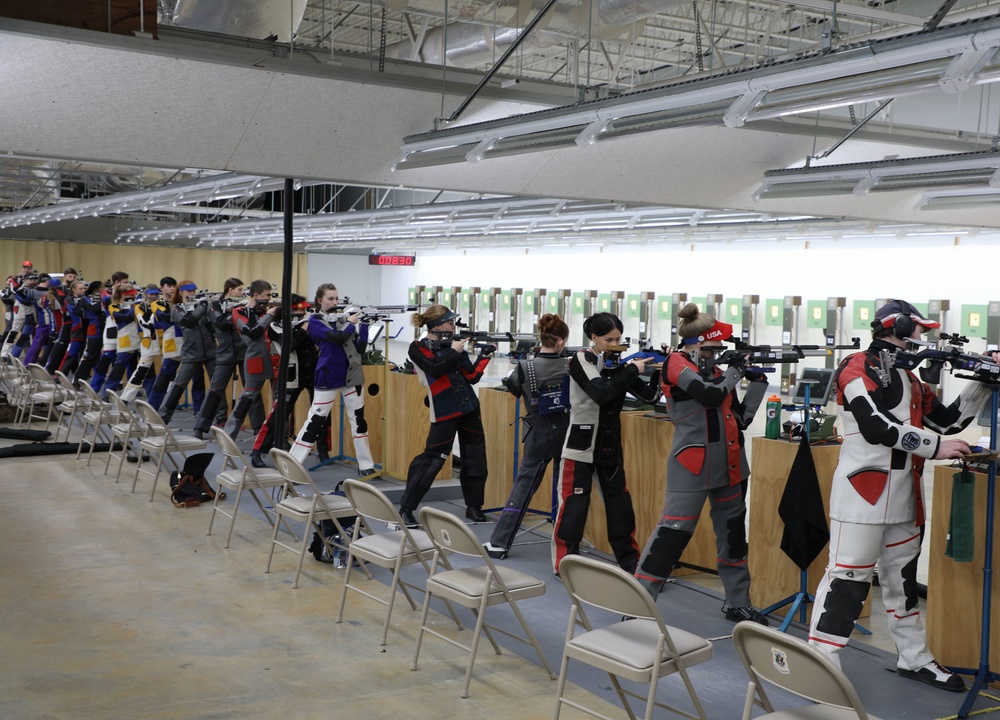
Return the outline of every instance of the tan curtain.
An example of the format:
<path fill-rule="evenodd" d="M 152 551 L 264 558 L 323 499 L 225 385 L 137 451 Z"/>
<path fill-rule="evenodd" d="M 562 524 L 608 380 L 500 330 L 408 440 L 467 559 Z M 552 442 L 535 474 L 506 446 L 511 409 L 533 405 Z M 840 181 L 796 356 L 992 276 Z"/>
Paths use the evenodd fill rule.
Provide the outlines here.
<path fill-rule="evenodd" d="M 0 278 L 19 273 L 23 260 L 31 260 L 37 272 L 61 273 L 66 267 L 72 267 L 83 273 L 85 280 L 108 280 L 114 271 L 126 271 L 132 280 L 143 285 L 159 283 L 160 278 L 169 275 L 178 280 L 191 279 L 202 289 L 221 292 L 225 279 L 236 276 L 247 284 L 256 279 L 265 279 L 281 290 L 282 256 L 280 252 L 266 252 L 235 250 L 170 248 L 136 245 L 44 242 L 36 241 L 2 240 L 0 246 Z M 311 299 L 311 291 L 305 286 L 308 281 L 306 253 L 298 253 L 293 256 L 292 291 Z"/>

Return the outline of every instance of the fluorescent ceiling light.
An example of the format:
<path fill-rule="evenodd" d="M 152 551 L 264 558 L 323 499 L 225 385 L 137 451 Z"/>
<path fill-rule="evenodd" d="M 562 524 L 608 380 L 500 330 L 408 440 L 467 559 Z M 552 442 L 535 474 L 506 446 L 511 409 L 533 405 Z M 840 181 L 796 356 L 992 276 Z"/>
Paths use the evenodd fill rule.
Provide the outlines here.
<path fill-rule="evenodd" d="M 849 47 L 825 55 L 817 54 L 787 62 L 771 61 L 749 69 L 724 72 L 694 81 L 679 81 L 654 89 L 626 93 L 616 97 L 407 136 L 393 170 L 481 160 L 515 154 L 576 146 L 587 147 L 614 138 L 641 132 L 692 125 L 719 125 L 742 127 L 746 122 L 809 112 L 873 100 L 919 94 L 935 90 L 957 93 L 975 85 L 1000 81 L 1000 17 L 994 16 L 933 30 Z"/>

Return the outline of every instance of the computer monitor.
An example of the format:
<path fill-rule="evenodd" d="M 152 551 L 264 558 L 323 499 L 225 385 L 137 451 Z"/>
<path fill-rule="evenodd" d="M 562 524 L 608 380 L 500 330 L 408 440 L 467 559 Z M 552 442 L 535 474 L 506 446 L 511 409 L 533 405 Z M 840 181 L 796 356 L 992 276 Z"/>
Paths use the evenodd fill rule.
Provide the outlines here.
<path fill-rule="evenodd" d="M 986 402 L 983 406 L 978 416 L 977 423 L 979 426 L 988 428 L 991 427 L 991 406 L 992 408 L 991 400 L 988 398 Z M 1000 419 L 1000 413 L 998 413 L 998 419 Z"/>
<path fill-rule="evenodd" d="M 809 403 L 813 406 L 823 406 L 827 404 L 833 391 L 833 382 L 834 370 L 825 368 L 808 368 L 803 370 L 796 385 L 792 403 L 796 405 L 805 405 L 805 381 L 813 381 L 810 386 L 810 396 Z"/>

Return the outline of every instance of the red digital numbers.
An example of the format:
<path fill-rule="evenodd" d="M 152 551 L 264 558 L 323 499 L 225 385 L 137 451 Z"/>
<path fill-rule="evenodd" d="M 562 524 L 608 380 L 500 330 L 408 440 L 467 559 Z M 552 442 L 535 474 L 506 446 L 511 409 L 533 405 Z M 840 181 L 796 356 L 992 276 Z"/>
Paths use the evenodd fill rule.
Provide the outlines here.
<path fill-rule="evenodd" d="M 369 255 L 369 264 L 380 266 L 413 266 L 415 263 L 415 256 L 407 255 Z"/>

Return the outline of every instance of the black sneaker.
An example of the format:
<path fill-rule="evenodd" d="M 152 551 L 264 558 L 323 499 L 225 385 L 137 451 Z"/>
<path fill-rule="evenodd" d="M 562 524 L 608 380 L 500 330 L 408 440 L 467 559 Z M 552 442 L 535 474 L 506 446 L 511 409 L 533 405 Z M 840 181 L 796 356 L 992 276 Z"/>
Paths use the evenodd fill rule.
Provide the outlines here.
<path fill-rule="evenodd" d="M 257 452 L 252 452 L 250 458 L 250 462 L 251 466 L 258 469 L 267 467 L 263 458 L 261 453 Z"/>
<path fill-rule="evenodd" d="M 409 528 L 418 528 L 421 526 L 414 516 L 411 510 L 400 508 L 400 516 L 404 524 Z"/>
<path fill-rule="evenodd" d="M 902 677 L 920 681 L 939 689 L 954 692 L 963 692 L 967 689 L 962 677 L 948 670 L 935 661 L 931 662 L 915 671 L 901 668 L 897 668 L 897 673 Z"/>
<path fill-rule="evenodd" d="M 359 474 L 360 478 L 364 478 L 369 477 L 378 473 L 378 472 L 374 467 L 364 470 L 360 470 Z"/>
<path fill-rule="evenodd" d="M 749 621 L 755 622 L 765 626 L 769 626 L 769 620 L 755 608 L 750 606 L 735 608 L 723 608 L 723 612 L 727 620 L 734 622 Z"/>
<path fill-rule="evenodd" d="M 205 432 L 199 429 L 195 429 L 193 432 L 193 436 L 200 441 L 204 441 L 205 437 Z"/>
<path fill-rule="evenodd" d="M 319 450 L 317 453 L 317 457 L 320 462 L 328 462 L 330 459 L 330 454 L 325 450 Z"/>
<path fill-rule="evenodd" d="M 483 523 L 488 522 L 488 519 L 480 507 L 467 506 L 466 511 L 466 518 L 471 520 L 475 523 Z"/>

